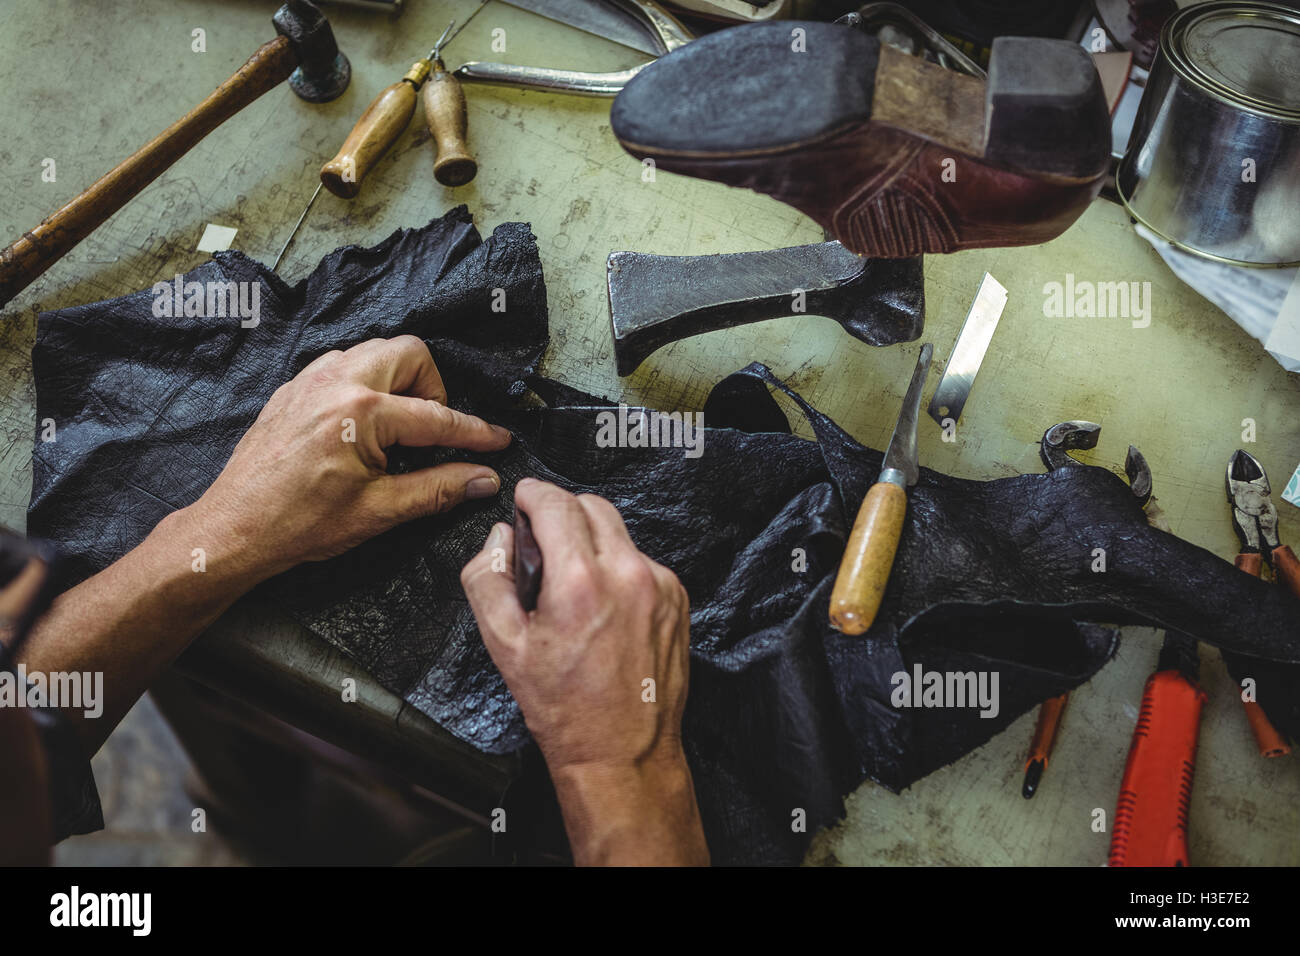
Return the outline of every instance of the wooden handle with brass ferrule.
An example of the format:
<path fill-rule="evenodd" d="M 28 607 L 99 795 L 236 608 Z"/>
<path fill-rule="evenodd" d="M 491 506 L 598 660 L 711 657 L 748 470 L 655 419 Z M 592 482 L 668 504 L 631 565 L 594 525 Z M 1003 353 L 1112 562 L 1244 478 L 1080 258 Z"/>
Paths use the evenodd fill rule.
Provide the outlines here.
<path fill-rule="evenodd" d="M 858 635 L 866 632 L 874 621 L 882 601 L 900 538 L 907 507 L 906 490 L 902 485 L 882 480 L 872 486 L 862 503 L 853 526 L 831 595 L 830 618 L 832 625 L 845 634 Z"/>
<path fill-rule="evenodd" d="M 418 91 L 429 74 L 429 60 L 418 60 L 401 80 L 383 90 L 367 108 L 353 128 L 336 156 L 321 167 L 320 178 L 325 188 L 340 198 L 350 199 L 358 195 L 366 175 L 406 129 L 414 112 Z"/>
<path fill-rule="evenodd" d="M 440 60 L 435 60 L 432 73 L 422 93 L 426 122 L 435 142 L 436 156 L 434 168 L 435 179 L 444 186 L 455 187 L 465 185 L 475 177 L 478 167 L 467 146 L 467 109 L 465 96 L 459 80 L 447 70 Z"/>

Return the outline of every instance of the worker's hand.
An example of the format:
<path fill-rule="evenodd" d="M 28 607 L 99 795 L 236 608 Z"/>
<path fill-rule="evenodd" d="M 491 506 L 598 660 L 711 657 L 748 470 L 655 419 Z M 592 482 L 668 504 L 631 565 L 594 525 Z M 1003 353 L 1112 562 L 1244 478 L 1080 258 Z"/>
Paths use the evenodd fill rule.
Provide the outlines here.
<path fill-rule="evenodd" d="M 529 518 L 545 567 L 536 611 L 525 612 L 515 596 L 512 528 L 496 524 L 482 550 L 464 568 L 461 578 L 486 646 L 520 707 L 555 782 L 577 862 L 708 862 L 679 732 L 687 691 L 689 655 L 689 600 L 676 576 L 638 551 L 615 507 L 594 494 L 576 497 L 552 485 L 525 478 L 515 489 L 515 499 Z"/>
<path fill-rule="evenodd" d="M 409 447 L 444 446 L 483 452 L 503 449 L 510 441 L 509 431 L 449 408 L 442 380 L 424 341 L 409 335 L 387 340 L 373 339 L 350 349 L 323 354 L 274 393 L 212 486 L 193 507 L 188 533 L 208 538 L 193 545 L 218 549 L 206 559 L 255 562 L 258 577 L 267 577 L 301 562 L 332 557 L 400 523 L 449 509 L 467 499 L 490 497 L 499 491 L 499 477 L 488 466 L 466 463 L 448 463 L 402 475 L 387 475 L 385 449 L 398 445 Z"/>

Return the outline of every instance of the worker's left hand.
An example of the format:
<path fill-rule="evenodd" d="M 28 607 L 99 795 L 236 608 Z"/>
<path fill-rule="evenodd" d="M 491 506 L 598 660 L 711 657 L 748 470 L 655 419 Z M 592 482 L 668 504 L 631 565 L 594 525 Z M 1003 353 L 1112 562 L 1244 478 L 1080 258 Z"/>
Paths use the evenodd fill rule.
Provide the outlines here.
<path fill-rule="evenodd" d="M 185 525 L 195 544 L 208 548 L 208 559 L 254 563 L 257 577 L 267 577 L 302 562 L 332 557 L 402 522 L 452 508 L 468 498 L 490 497 L 499 491 L 499 476 L 488 466 L 462 462 L 447 463 L 406 474 L 388 475 L 386 449 L 396 445 L 411 447 L 444 446 L 482 452 L 500 450 L 511 442 L 508 430 L 447 407 L 447 392 L 427 347 L 421 339 L 408 335 L 388 340 L 376 339 L 319 357 L 274 393 L 214 483 L 193 507 Z"/>

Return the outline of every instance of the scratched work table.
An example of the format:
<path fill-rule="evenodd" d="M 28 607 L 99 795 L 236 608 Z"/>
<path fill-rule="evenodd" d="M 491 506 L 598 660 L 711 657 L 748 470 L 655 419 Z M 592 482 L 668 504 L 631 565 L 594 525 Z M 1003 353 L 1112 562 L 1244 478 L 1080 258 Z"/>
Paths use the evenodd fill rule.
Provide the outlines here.
<path fill-rule="evenodd" d="M 615 399 L 673 410 L 699 410 L 712 384 L 755 359 L 763 361 L 861 441 L 880 449 L 886 443 L 916 356 L 916 343 L 882 350 L 857 342 L 828 319 L 805 315 L 696 337 L 658 352 L 627 380 L 616 376 L 604 283 L 606 254 L 623 248 L 665 254 L 723 253 L 820 241 L 813 222 L 766 197 L 661 173 L 649 183 L 608 132 L 609 102 L 467 85 L 471 141 L 480 169 L 472 185 L 450 191 L 434 183 L 430 139 L 419 118 L 349 202 L 323 192 L 279 270 L 291 282 L 303 277 L 323 254 L 343 244 L 371 244 L 465 202 L 485 235 L 503 221 L 526 220 L 538 236 L 548 287 L 552 341 L 543 370 L 568 384 Z M 1010 292 L 1009 302 L 952 444 L 923 416 L 918 445 L 922 464 L 959 477 L 985 479 L 1041 470 L 1036 441 L 1056 421 L 1083 417 L 1103 424 L 1100 446 L 1082 459 L 1118 470 L 1129 442 L 1139 445 L 1153 470 L 1155 492 L 1176 533 L 1230 560 L 1237 551 L 1222 487 L 1226 460 L 1242 442 L 1242 419 L 1255 420 L 1258 441 L 1246 447 L 1267 465 L 1285 540 L 1300 541 L 1300 511 L 1277 495 L 1300 456 L 1300 377 L 1288 374 L 1216 308 L 1177 281 L 1116 207 L 1099 200 L 1065 236 L 1040 247 L 972 252 L 926 259 L 927 339 L 935 343 L 934 389 L 983 272 L 990 271 Z M 334 103 L 314 107 L 280 86 L 223 125 L 10 305 L 0 328 L 0 523 L 22 529 L 30 487 L 34 416 L 30 358 L 36 312 L 126 294 L 192 268 L 207 258 L 194 250 L 207 222 L 238 228 L 233 247 L 269 264 L 308 201 L 321 163 L 332 156 L 367 103 L 429 48 L 449 19 L 467 17 L 476 0 L 411 0 L 400 21 L 348 8 L 325 8 L 354 72 L 351 88 Z M 208 94 L 272 34 L 273 2 L 169 3 L 21 0 L 0 7 L 0 72 L 8 81 L 0 106 L 0 239 L 7 243 L 58 207 Z M 814 839 L 809 862 L 932 864 L 1102 864 L 1110 836 L 1091 830 L 1094 807 L 1111 816 L 1144 682 L 1153 669 L 1159 642 L 1149 629 L 1129 628 L 1117 659 L 1072 696 L 1050 768 L 1034 801 L 1018 795 L 1033 713 L 985 746 L 896 796 L 869 782 L 848 798 L 846 820 Z M 181 662 L 187 673 L 334 741 L 403 768 L 417 782 L 485 817 L 515 769 L 512 760 L 482 756 L 407 708 L 322 642 L 266 608 L 243 606 L 226 616 Z M 1232 685 L 1216 652 L 1201 648 L 1207 693 L 1191 812 L 1191 857 L 1195 864 L 1300 864 L 1300 762 L 1258 758 Z M 607 71 L 632 64 L 638 54 L 493 1 L 445 53 L 449 66 L 477 58 Z M 1090 281 L 1150 281 L 1153 316 L 1149 328 L 1134 328 L 1128 319 L 1045 318 L 1043 286 L 1071 274 Z M 359 702 L 339 702 L 344 677 L 359 681 Z M 495 28 L 506 30 L 507 53 L 493 55 L 488 44 Z M 207 52 L 190 51 L 195 28 L 206 30 Z M 56 182 L 40 178 L 47 157 L 56 160 Z M 76 61 L 77 70 L 49 70 L 49 64 Z M 810 434 L 781 398 L 801 434 Z"/>

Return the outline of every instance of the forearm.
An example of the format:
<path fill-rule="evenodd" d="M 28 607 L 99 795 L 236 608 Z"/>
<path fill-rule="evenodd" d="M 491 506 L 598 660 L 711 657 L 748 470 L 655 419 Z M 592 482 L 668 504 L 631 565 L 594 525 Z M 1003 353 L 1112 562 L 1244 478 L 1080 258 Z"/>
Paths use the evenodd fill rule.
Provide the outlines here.
<path fill-rule="evenodd" d="M 209 624 L 269 573 L 243 547 L 236 531 L 214 526 L 200 506 L 191 506 L 166 517 L 140 545 L 112 565 L 61 596 L 25 641 L 17 659 L 31 672 L 103 673 L 101 715 L 87 719 L 83 710 L 69 709 L 65 715 L 75 724 L 89 754 L 93 754 L 142 693 Z M 202 549 L 201 562 L 194 550 Z"/>
<path fill-rule="evenodd" d="M 624 768 L 578 767 L 557 769 L 552 775 L 576 865 L 708 866 L 709 858 L 689 768 L 679 747 L 670 757 Z"/>

